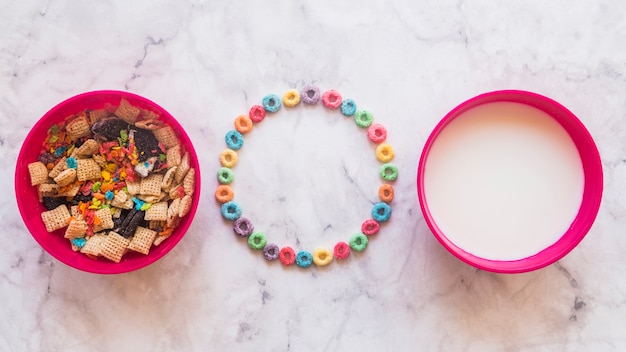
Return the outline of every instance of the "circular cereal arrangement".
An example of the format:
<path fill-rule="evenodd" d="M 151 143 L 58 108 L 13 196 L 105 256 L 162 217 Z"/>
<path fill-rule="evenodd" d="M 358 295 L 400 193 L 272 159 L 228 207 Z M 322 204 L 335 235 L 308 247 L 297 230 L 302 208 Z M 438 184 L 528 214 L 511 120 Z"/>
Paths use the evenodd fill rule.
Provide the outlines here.
<path fill-rule="evenodd" d="M 307 268 L 314 264 L 319 267 L 329 265 L 334 259 L 343 260 L 349 257 L 351 251 L 362 252 L 368 247 L 368 237 L 377 234 L 380 229 L 380 224 L 389 220 L 391 215 L 391 203 L 394 197 L 394 187 L 387 182 L 394 182 L 398 176 L 398 168 L 391 162 L 395 155 L 392 145 L 386 143 L 387 131 L 383 125 L 373 122 L 374 118 L 373 114 L 366 110 L 359 110 L 353 99 L 343 99 L 339 91 L 331 90 L 321 93 L 317 86 L 306 86 L 299 92 L 294 89 L 287 90 L 281 97 L 275 94 L 269 94 L 263 97 L 261 104 L 253 105 L 248 112 L 248 116 L 240 115 L 235 120 L 235 130 L 228 131 L 225 137 L 227 148 L 219 156 L 221 167 L 216 174 L 220 184 L 217 188 L 215 194 L 216 201 L 221 203 L 221 212 L 224 219 L 233 222 L 233 231 L 239 237 L 247 238 L 250 249 L 259 250 L 267 261 L 279 260 L 285 267 L 294 264 L 301 268 Z M 238 158 L 237 152 L 244 146 L 244 134 L 250 132 L 255 124 L 261 123 L 267 113 L 275 113 L 284 106 L 292 109 L 301 103 L 309 105 L 321 105 L 330 110 L 339 110 L 343 116 L 353 118 L 359 129 L 366 131 L 366 137 L 376 145 L 374 156 L 381 164 L 378 172 L 383 182 L 375 194 L 380 199 L 372 206 L 371 217 L 361 224 L 361 231 L 351 236 L 348 242 L 339 241 L 331 250 L 319 246 L 312 252 L 304 250 L 295 251 L 289 246 L 282 247 L 270 242 L 262 232 L 255 231 L 252 221 L 242 216 L 242 209 L 233 199 L 234 192 L 230 185 L 234 180 L 234 173 L 232 169 L 237 164 Z"/>

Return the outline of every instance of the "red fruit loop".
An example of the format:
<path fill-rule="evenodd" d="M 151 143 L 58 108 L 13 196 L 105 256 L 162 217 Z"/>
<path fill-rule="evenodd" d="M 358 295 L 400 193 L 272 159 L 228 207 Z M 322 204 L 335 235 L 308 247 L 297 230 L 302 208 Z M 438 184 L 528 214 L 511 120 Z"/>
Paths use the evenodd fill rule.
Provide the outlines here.
<path fill-rule="evenodd" d="M 339 107 L 341 105 L 342 101 L 342 97 L 340 93 L 338 91 L 334 90 L 328 90 L 323 94 L 322 98 L 322 102 L 324 106 L 331 109 L 335 109 Z"/>
<path fill-rule="evenodd" d="M 380 226 L 378 222 L 372 219 L 367 219 L 369 220 L 364 221 L 361 227 L 362 233 L 369 236 L 378 233 Z"/>
<path fill-rule="evenodd" d="M 349 245 L 345 242 L 339 242 L 335 245 L 334 250 L 334 257 L 339 260 L 347 258 L 350 254 L 351 249 L 350 249 Z"/>
<path fill-rule="evenodd" d="M 376 143 L 380 143 L 385 141 L 387 136 L 387 131 L 385 127 L 383 125 L 379 124 L 372 124 L 368 129 L 367 133 L 368 137 L 372 142 Z"/>
<path fill-rule="evenodd" d="M 279 253 L 279 259 L 282 264 L 286 266 L 292 265 L 296 260 L 296 256 L 294 251 L 291 247 L 287 246 L 282 248 Z"/>
<path fill-rule="evenodd" d="M 253 105 L 249 111 L 249 116 L 252 121 L 256 123 L 257 123 L 261 122 L 264 118 L 266 113 L 264 108 L 260 105 Z"/>

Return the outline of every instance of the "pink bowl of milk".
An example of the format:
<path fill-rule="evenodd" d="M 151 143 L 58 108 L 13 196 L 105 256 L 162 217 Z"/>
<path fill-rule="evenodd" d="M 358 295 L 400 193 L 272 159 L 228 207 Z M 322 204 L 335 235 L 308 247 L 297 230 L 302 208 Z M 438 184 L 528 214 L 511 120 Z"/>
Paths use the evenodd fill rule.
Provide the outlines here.
<path fill-rule="evenodd" d="M 420 205 L 426 221 L 433 234 L 446 249 L 461 260 L 480 269 L 502 273 L 528 272 L 550 265 L 570 252 L 588 233 L 596 217 L 601 201 L 603 186 L 602 166 L 598 151 L 590 134 L 578 118 L 561 104 L 544 96 L 524 91 L 506 90 L 486 93 L 464 102 L 448 113 L 439 123 L 428 138 L 419 162 L 417 183 Z"/>

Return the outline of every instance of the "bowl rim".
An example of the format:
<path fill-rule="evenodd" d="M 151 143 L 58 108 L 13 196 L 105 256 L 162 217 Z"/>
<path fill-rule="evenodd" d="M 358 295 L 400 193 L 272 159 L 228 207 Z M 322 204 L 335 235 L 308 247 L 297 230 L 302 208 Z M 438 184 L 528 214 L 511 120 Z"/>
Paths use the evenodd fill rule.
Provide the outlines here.
<path fill-rule="evenodd" d="M 77 94 L 63 100 L 52 107 L 36 121 L 27 134 L 17 155 L 14 179 L 14 190 L 18 208 L 23 222 L 31 235 L 40 246 L 49 254 L 62 263 L 75 269 L 94 274 L 120 274 L 137 270 L 147 266 L 159 260 L 172 250 L 186 234 L 193 221 L 199 204 L 201 189 L 201 172 L 197 154 L 191 139 L 177 119 L 161 106 L 149 99 L 134 93 L 118 90 L 95 90 Z M 195 187 L 193 198 L 192 207 L 176 230 L 176 236 L 172 235 L 158 247 L 161 249 L 154 254 L 152 250 L 149 255 L 138 257 L 140 259 L 124 261 L 117 263 L 101 260 L 95 260 L 85 257 L 89 262 L 82 260 L 77 261 L 69 259 L 46 241 L 38 234 L 38 230 L 32 221 L 27 221 L 29 211 L 22 192 L 20 188 L 24 188 L 23 180 L 25 176 L 29 179 L 27 166 L 30 161 L 24 160 L 25 151 L 33 146 L 28 144 L 40 128 L 48 128 L 49 119 L 60 120 L 52 117 L 62 112 L 63 108 L 72 104 L 76 104 L 85 99 L 95 99 L 99 97 L 114 97 L 125 98 L 130 101 L 139 102 L 143 105 L 148 106 L 159 112 L 161 118 L 165 117 L 167 124 L 173 128 L 184 142 L 185 148 L 190 157 L 190 163 L 195 169 Z M 78 262 L 90 264 L 88 265 L 77 265 Z M 39 150 L 41 141 L 36 141 Z M 28 187 L 34 188 L 28 182 Z M 47 232 L 43 235 L 52 235 Z"/>
<path fill-rule="evenodd" d="M 435 127 L 429 136 L 421 153 L 417 173 L 417 184 L 418 198 L 423 216 L 431 232 L 443 247 L 462 261 L 477 268 L 498 273 L 520 273 L 533 271 L 552 264 L 563 257 L 576 247 L 589 231 L 597 215 L 601 203 L 603 188 L 603 174 L 601 158 L 596 145 L 591 135 L 582 122 L 569 110 L 559 103 L 545 96 L 528 91 L 520 90 L 498 90 L 481 94 L 467 100 L 458 105 L 444 116 Z M 429 152 L 434 142 L 447 125 L 464 112 L 478 106 L 497 102 L 511 102 L 524 104 L 538 109 L 548 114 L 562 126 L 572 139 L 579 153 L 582 163 L 584 178 L 583 196 L 579 211 L 566 232 L 553 244 L 534 255 L 519 260 L 494 260 L 482 258 L 467 252 L 450 241 L 439 228 L 430 213 L 424 190 L 424 171 Z"/>

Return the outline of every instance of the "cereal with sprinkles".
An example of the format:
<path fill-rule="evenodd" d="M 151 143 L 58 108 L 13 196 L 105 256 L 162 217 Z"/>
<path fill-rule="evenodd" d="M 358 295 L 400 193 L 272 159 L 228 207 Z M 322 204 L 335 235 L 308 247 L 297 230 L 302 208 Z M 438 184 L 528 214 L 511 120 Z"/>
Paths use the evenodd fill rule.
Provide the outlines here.
<path fill-rule="evenodd" d="M 217 173 L 218 184 L 214 195 L 217 202 L 221 204 L 221 214 L 224 220 L 233 222 L 232 228 L 237 237 L 244 238 L 250 248 L 261 253 L 265 260 L 272 262 L 277 259 L 285 268 L 294 265 L 305 270 L 313 265 L 318 268 L 331 264 L 335 259 L 345 261 L 350 257 L 351 251 L 362 252 L 367 248 L 369 242 L 368 237 L 378 233 L 381 228 L 381 224 L 389 220 L 391 215 L 391 206 L 394 196 L 394 189 L 388 182 L 397 180 L 398 168 L 389 162 L 395 158 L 394 148 L 387 142 L 387 130 L 381 123 L 374 123 L 374 116 L 370 111 L 362 109 L 358 110 L 356 102 L 352 99 L 344 99 L 338 91 L 333 89 L 322 92 L 317 86 L 309 85 L 298 90 L 290 88 L 281 95 L 268 94 L 263 97 L 260 103 L 253 105 L 246 114 L 237 115 L 234 123 L 235 129 L 227 132 L 224 139 L 227 147 L 219 155 L 220 167 Z M 268 242 L 270 237 L 256 229 L 251 220 L 242 216 L 242 207 L 234 200 L 235 169 L 239 160 L 238 153 L 243 152 L 244 142 L 243 134 L 251 132 L 254 126 L 263 122 L 267 113 L 278 116 L 282 106 L 288 107 L 287 111 L 291 111 L 304 104 L 310 106 L 321 106 L 331 111 L 338 111 L 342 115 L 353 119 L 359 130 L 365 131 L 366 136 L 375 146 L 375 159 L 381 163 L 378 172 L 383 184 L 372 195 L 373 206 L 369 218 L 363 222 L 358 233 L 349 237 L 347 242 L 339 241 L 331 247 L 316 247 L 313 251 L 289 246 L 280 247 L 276 244 Z M 300 248 L 299 240 L 294 244 Z"/>
<path fill-rule="evenodd" d="M 196 170 L 189 165 L 189 155 L 174 129 L 162 121 L 155 112 L 135 106 L 127 100 L 121 99 L 119 105 L 77 112 L 49 128 L 37 160 L 28 165 L 32 185 L 37 188 L 41 201 L 47 210 L 40 215 L 49 233 L 63 230 L 61 235 L 68 239 L 68 247 L 95 260 L 107 260 L 117 263 L 124 260 L 124 256 L 129 250 L 146 256 L 154 244 L 160 243 L 170 235 L 186 212 L 179 209 L 188 209 L 195 186 Z M 169 211 L 175 200 L 177 208 L 176 214 Z"/>

